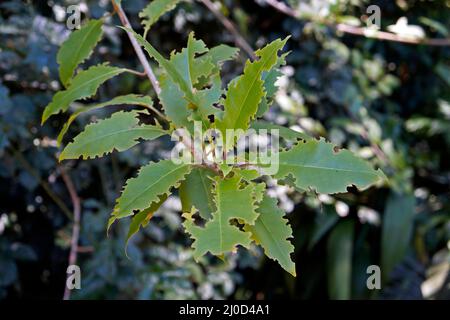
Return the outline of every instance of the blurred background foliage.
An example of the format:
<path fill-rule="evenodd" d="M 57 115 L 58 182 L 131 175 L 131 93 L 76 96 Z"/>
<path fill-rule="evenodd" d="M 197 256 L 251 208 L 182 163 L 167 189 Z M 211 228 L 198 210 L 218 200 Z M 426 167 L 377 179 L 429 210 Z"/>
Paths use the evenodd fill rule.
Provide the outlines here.
<path fill-rule="evenodd" d="M 0 299 L 21 298 L 60 299 L 63 295 L 72 227 L 72 206 L 67 188 L 61 176 L 61 165 L 68 172 L 82 201 L 82 223 L 78 259 L 82 272 L 82 289 L 74 291 L 72 297 L 84 299 L 227 299 L 267 298 L 398 299 L 450 299 L 449 263 L 450 259 L 450 46 L 409 45 L 336 32 L 336 23 L 363 26 L 368 4 L 377 4 L 381 9 L 381 29 L 385 30 L 403 16 L 429 38 L 446 38 L 450 31 L 450 2 L 446 0 L 424 1 L 370 1 L 359 0 L 311 1 L 291 0 L 286 2 L 299 17 L 295 18 L 276 10 L 264 1 L 236 0 L 215 1 L 221 12 L 236 25 L 242 36 L 255 48 L 275 38 L 292 34 L 287 49 L 291 51 L 279 82 L 280 90 L 266 119 L 317 136 L 322 136 L 372 162 L 388 175 L 389 183 L 361 191 L 349 188 L 349 193 L 332 196 L 299 193 L 288 187 L 272 187 L 270 191 L 287 213 L 293 227 L 297 278 L 293 278 L 256 248 L 239 251 L 224 262 L 208 256 L 198 264 L 193 260 L 188 239 L 181 230 L 180 203 L 176 196 L 170 197 L 144 230 L 131 239 L 125 256 L 126 223 L 118 223 L 106 237 L 106 222 L 123 182 L 135 173 L 138 166 L 167 156 L 171 146 L 169 139 L 144 143 L 130 150 L 100 159 L 58 164 L 55 138 L 67 115 L 59 115 L 41 128 L 40 116 L 44 107 L 59 88 L 56 54 L 59 46 L 68 36 L 66 7 L 75 3 L 81 6 L 83 20 L 100 17 L 111 10 L 110 1 L 71 1 L 59 0 L 37 1 L 0 1 Z M 183 47 L 191 30 L 210 47 L 222 43 L 233 44 L 234 38 L 201 2 L 187 0 L 165 16 L 151 29 L 148 39 L 165 54 Z M 119 22 L 116 16 L 108 17 L 104 38 L 86 66 L 108 60 L 113 65 L 139 69 L 139 64 L 124 32 L 115 27 Z M 132 92 L 153 94 L 145 78 L 123 75 L 107 82 L 89 103 Z M 142 32 L 137 14 L 147 4 L 147 0 L 123 0 L 122 4 L 136 30 Z M 382 273 L 382 290 L 367 290 L 368 265 L 379 265 Z M 107 115 L 113 110 L 107 108 L 78 118 L 69 133 L 72 137 L 87 123 Z M 239 73 L 246 58 L 243 50 L 238 60 L 226 65 L 225 80 Z"/>

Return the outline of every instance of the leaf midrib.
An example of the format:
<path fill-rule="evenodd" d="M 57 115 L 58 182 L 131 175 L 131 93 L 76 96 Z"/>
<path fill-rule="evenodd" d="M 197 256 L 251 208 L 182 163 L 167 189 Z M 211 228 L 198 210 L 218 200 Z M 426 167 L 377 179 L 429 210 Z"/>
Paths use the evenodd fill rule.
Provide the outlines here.
<path fill-rule="evenodd" d="M 235 128 L 235 126 L 239 119 L 242 112 L 243 108 L 247 103 L 246 103 L 251 91 L 252 91 L 257 79 L 258 79 L 260 74 L 261 74 L 263 67 L 265 67 L 268 63 L 273 54 L 277 52 L 278 51 L 277 47 L 273 47 L 275 48 L 270 52 L 269 58 L 263 63 L 260 66 L 257 73 L 257 76 L 253 77 L 250 88 L 250 90 L 247 90 L 246 95 L 245 93 L 244 103 L 242 103 L 238 111 L 238 115 L 237 116 L 233 122 L 233 128 Z M 262 98 L 261 96 L 260 101 Z"/>
<path fill-rule="evenodd" d="M 263 227 L 266 231 L 269 236 L 274 243 L 275 241 L 276 246 L 278 250 L 279 257 L 283 257 L 284 255 L 283 249 L 281 247 L 276 238 L 274 238 L 268 227 L 266 225 L 263 218 L 262 217 L 262 213 L 260 213 L 261 218 L 260 222 L 261 221 Z M 288 242 L 287 238 L 283 240 Z M 276 258 L 274 257 L 274 259 L 278 259 Z M 283 259 L 284 261 L 284 258 L 280 258 Z M 285 260 L 284 262 L 286 262 Z M 282 218 L 283 220 L 283 217 Z M 289 255 L 289 252 L 288 253 Z"/>
<path fill-rule="evenodd" d="M 114 135 L 123 133 L 128 132 L 144 130 L 154 130 L 163 134 L 164 134 L 164 131 L 160 129 L 156 128 L 150 128 L 152 127 L 147 128 L 143 127 L 136 127 L 132 128 L 129 128 L 109 133 L 104 135 L 98 136 L 97 135 L 94 139 L 90 139 L 83 143 L 78 144 L 78 147 L 83 147 L 93 142 L 95 142 L 102 139 L 107 138 Z M 76 141 L 72 142 L 75 143 L 75 142 Z M 134 138 L 135 139 L 138 137 Z"/>
<path fill-rule="evenodd" d="M 92 33 L 95 29 L 96 28 L 96 24 L 94 24 L 90 30 L 89 29 L 87 33 L 82 39 L 82 44 L 84 44 L 86 40 Z M 81 51 L 82 45 L 78 46 L 78 47 L 76 51 L 75 58 L 75 60 L 79 63 L 81 63 L 81 61 L 79 62 L 79 55 Z M 74 71 L 77 64 L 76 62 L 75 62 L 72 69 L 72 75 Z M 70 76 L 71 76 L 70 74 L 69 78 L 70 80 Z"/>
<path fill-rule="evenodd" d="M 377 171 L 374 172 L 361 170 L 355 170 L 347 169 L 335 168 L 318 166 L 308 165 L 300 165 L 292 164 L 280 163 L 281 165 L 295 167 L 312 169 L 316 169 L 334 171 L 338 171 L 356 173 L 369 174 L 371 175 L 378 176 Z"/>
<path fill-rule="evenodd" d="M 154 183 L 150 185 L 137 195 L 125 206 L 126 210 L 119 207 L 118 209 L 121 211 L 127 211 L 130 203 L 134 203 L 136 199 L 137 199 L 147 192 L 149 189 L 153 187 L 162 180 L 170 175 L 174 172 L 178 170 L 184 169 L 187 165 L 182 165 L 182 166 L 174 168 L 175 169 L 171 170 L 164 175 L 160 176 Z M 154 200 L 153 199 L 150 204 L 154 202 Z M 157 198 L 159 195 L 156 196 L 156 197 Z"/>
<path fill-rule="evenodd" d="M 200 179 L 204 190 L 207 198 L 208 206 L 209 207 L 212 209 L 214 208 L 212 199 L 209 196 L 209 190 L 207 188 L 204 178 L 206 178 L 204 174 L 200 171 Z"/>
<path fill-rule="evenodd" d="M 100 79 L 103 77 L 108 76 L 106 79 L 107 81 L 111 74 L 118 73 L 125 71 L 125 69 L 115 69 L 105 73 L 104 73 L 87 81 L 71 90 L 72 87 L 66 90 L 64 91 L 60 91 L 65 93 L 61 99 L 61 103 L 59 104 L 64 105 L 60 108 L 62 109 L 66 108 L 68 104 L 77 99 L 80 99 L 85 98 L 91 95 L 91 94 L 86 95 L 84 94 L 80 97 L 76 94 L 80 91 L 84 90 L 86 86 L 90 85 L 91 83 Z M 72 82 L 72 86 L 73 86 L 75 79 Z M 56 101 L 51 103 L 56 104 Z"/>

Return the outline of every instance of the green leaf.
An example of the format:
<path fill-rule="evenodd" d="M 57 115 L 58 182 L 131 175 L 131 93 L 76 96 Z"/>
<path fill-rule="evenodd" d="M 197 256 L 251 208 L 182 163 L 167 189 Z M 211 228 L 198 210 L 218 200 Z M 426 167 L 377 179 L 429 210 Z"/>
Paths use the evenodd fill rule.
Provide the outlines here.
<path fill-rule="evenodd" d="M 329 298 L 342 300 L 351 298 L 351 286 L 352 264 L 353 245 L 354 223 L 352 220 L 348 220 L 338 223 L 337 225 L 332 231 L 328 239 L 327 246 L 327 277 Z"/>
<path fill-rule="evenodd" d="M 346 192 L 348 186 L 354 185 L 359 188 L 363 189 L 385 178 L 381 170 L 375 170 L 365 161 L 356 157 L 354 154 L 347 150 L 334 151 L 334 146 L 323 139 L 319 140 L 314 139 L 304 143 L 300 142 L 287 151 L 279 152 L 279 169 L 274 177 L 279 179 L 292 175 L 296 187 L 306 190 L 309 188 L 314 189 L 319 193 L 333 193 Z"/>
<path fill-rule="evenodd" d="M 215 66 L 211 63 L 211 58 L 206 58 L 199 61 L 195 56 L 206 53 L 208 50 L 206 46 L 202 40 L 195 40 L 193 31 L 189 34 L 187 47 L 176 53 L 171 53 L 170 62 L 178 71 L 182 77 L 183 81 L 192 94 L 194 85 L 198 80 L 200 76 L 207 76 L 211 73 Z"/>
<path fill-rule="evenodd" d="M 257 210 L 260 214 L 254 226 L 246 225 L 246 230 L 250 231 L 255 242 L 263 247 L 266 255 L 270 258 L 276 260 L 287 271 L 294 276 L 296 276 L 295 265 L 291 260 L 290 255 L 294 250 L 294 246 L 287 239 L 292 237 L 292 231 L 287 219 L 283 218 L 284 212 L 277 207 L 277 200 L 266 195 L 265 194 Z"/>
<path fill-rule="evenodd" d="M 73 79 L 70 86 L 65 90 L 57 92 L 54 96 L 50 104 L 45 107 L 42 118 L 42 124 L 52 115 L 56 114 L 61 111 L 66 111 L 71 103 L 80 99 L 88 98 L 94 95 L 101 84 L 115 76 L 128 70 L 126 69 L 103 65 L 98 65 L 89 68 L 89 69 L 79 72 Z"/>
<path fill-rule="evenodd" d="M 175 64 L 168 60 L 163 57 L 153 46 L 140 35 L 133 30 L 128 28 L 120 27 L 125 30 L 134 34 L 139 44 L 146 50 L 149 55 L 155 59 L 162 68 L 164 68 L 167 74 L 172 80 L 176 84 L 180 87 L 181 91 L 185 94 L 186 99 L 192 103 L 194 103 L 195 99 L 193 94 L 191 85 L 185 81 L 185 75 L 179 70 Z"/>
<path fill-rule="evenodd" d="M 146 227 L 153 215 L 165 201 L 167 199 L 167 195 L 160 196 L 158 201 L 153 203 L 150 207 L 146 209 L 141 211 L 133 216 L 127 235 L 126 242 L 126 247 L 127 247 L 129 240 L 132 236 L 138 232 L 141 227 Z"/>
<path fill-rule="evenodd" d="M 313 232 L 308 244 L 308 250 L 311 250 L 322 238 L 337 222 L 339 219 L 339 215 L 335 212 L 334 206 L 326 205 L 323 212 L 316 216 L 316 222 L 314 227 Z"/>
<path fill-rule="evenodd" d="M 147 107 L 153 105 L 152 99 L 148 96 L 142 96 L 134 94 L 125 95 L 116 97 L 111 100 L 105 102 L 84 107 L 79 109 L 73 113 L 71 115 L 68 120 L 64 125 L 57 139 L 58 145 L 60 145 L 64 136 L 72 123 L 80 114 L 94 110 L 102 108 L 106 106 L 123 105 L 121 104 L 128 105 L 139 105 Z"/>
<path fill-rule="evenodd" d="M 387 280 L 391 272 L 397 264 L 401 262 L 405 255 L 409 246 L 413 229 L 413 224 L 415 201 L 414 195 L 410 194 L 398 194 L 393 192 L 389 195 L 383 217 L 381 247 L 381 268 L 383 277 L 383 280 Z"/>
<path fill-rule="evenodd" d="M 229 84 L 224 104 L 224 111 L 222 119 L 216 120 L 216 126 L 222 133 L 225 136 L 226 129 L 239 129 L 248 130 L 250 121 L 254 119 L 259 105 L 265 94 L 263 86 L 262 73 L 271 69 L 278 62 L 278 51 L 283 48 L 288 38 L 284 40 L 277 39 L 254 53 L 260 58 L 255 61 L 246 63 L 243 74 L 234 80 Z M 226 147 L 227 151 L 231 147 L 234 141 L 226 141 Z"/>
<path fill-rule="evenodd" d="M 232 171 L 233 167 L 234 166 L 224 163 L 220 163 L 218 166 L 222 173 L 225 178 L 231 171 Z"/>
<path fill-rule="evenodd" d="M 179 88 L 171 79 L 167 74 L 164 73 L 160 75 L 159 80 L 161 91 L 159 95 L 160 101 L 163 107 L 164 111 L 166 115 L 174 125 L 175 127 L 180 128 L 187 128 L 191 130 L 193 129 L 193 125 L 190 123 L 189 118 L 191 115 L 191 110 L 188 109 L 189 102 L 184 99 L 184 95 Z"/>
<path fill-rule="evenodd" d="M 262 77 L 263 82 L 264 80 L 264 87 L 266 94 L 265 99 L 262 100 L 258 108 L 257 112 L 256 117 L 261 117 L 267 112 L 269 108 L 272 103 L 274 96 L 278 90 L 278 88 L 275 84 L 279 77 L 282 76 L 282 72 L 279 69 L 281 66 L 286 64 L 285 57 L 291 52 L 286 52 L 279 57 L 277 62 L 269 71 L 263 72 Z"/>
<path fill-rule="evenodd" d="M 91 20 L 78 30 L 72 32 L 66 41 L 61 46 L 57 55 L 57 62 L 59 65 L 59 70 L 60 80 L 66 88 L 70 83 L 73 74 L 77 66 L 86 60 L 91 54 L 93 50 L 102 37 L 102 28 L 103 22 L 100 18 L 99 20 Z"/>
<path fill-rule="evenodd" d="M 222 44 L 215 47 L 211 48 L 208 52 L 201 56 L 197 58 L 197 62 L 202 63 L 206 63 L 209 61 L 216 67 L 212 71 L 212 73 L 216 73 L 220 71 L 221 65 L 226 61 L 236 58 L 239 52 L 238 48 L 233 47 L 226 45 Z"/>
<path fill-rule="evenodd" d="M 219 74 L 217 73 L 211 77 L 212 81 L 211 82 L 211 87 L 197 92 L 196 97 L 197 109 L 193 111 L 196 112 L 200 115 L 201 119 L 207 120 L 209 115 L 217 115 L 222 112 L 221 110 L 212 106 L 216 103 L 218 103 L 223 93 L 223 90 L 221 86 L 222 82 Z"/>
<path fill-rule="evenodd" d="M 245 180 L 249 182 L 258 178 L 261 176 L 257 170 L 253 169 L 241 169 L 239 172 L 239 173 L 243 178 Z"/>
<path fill-rule="evenodd" d="M 211 70 L 210 75 L 205 75 L 201 76 L 195 86 L 199 89 L 203 88 L 212 82 L 215 86 L 218 78 L 218 89 L 220 89 L 220 95 L 222 92 L 220 74 L 222 64 L 226 61 L 236 58 L 240 49 L 228 46 L 223 44 L 212 48 L 207 52 L 196 59 L 197 64 L 206 64 L 210 63 L 215 67 Z"/>
<path fill-rule="evenodd" d="M 304 133 L 296 131 L 286 127 L 274 124 L 262 120 L 258 120 L 254 122 L 253 122 L 251 126 L 252 129 L 259 130 L 264 129 L 268 130 L 268 133 L 270 133 L 270 130 L 278 130 L 279 132 L 279 136 L 287 140 L 294 141 L 299 140 L 299 139 L 307 141 L 312 139 L 311 137 Z"/>
<path fill-rule="evenodd" d="M 139 13 L 139 17 L 142 18 L 142 23 L 144 27 L 144 34 L 146 35 L 149 30 L 153 24 L 157 22 L 161 16 L 170 11 L 174 9 L 178 3 L 183 0 L 153 0 Z"/>
<path fill-rule="evenodd" d="M 209 79 L 216 67 L 212 62 L 213 56 L 208 55 L 208 50 L 203 41 L 195 39 L 191 31 L 188 40 L 187 48 L 182 49 L 181 52 L 171 54 L 170 60 L 165 59 L 156 49 L 141 36 L 130 29 L 122 28 L 134 34 L 139 44 L 144 47 L 148 54 L 156 60 L 161 67 L 165 70 L 167 77 L 163 76 L 162 80 L 166 83 L 162 84 L 166 91 L 163 103 L 172 116 L 177 112 L 174 102 L 179 106 L 184 105 L 183 110 L 179 110 L 184 116 L 180 115 L 170 118 L 175 122 L 181 123 L 187 110 L 188 115 L 193 113 L 189 110 L 199 110 L 199 114 L 201 118 L 206 119 L 208 115 L 213 114 L 219 111 L 214 108 L 213 104 L 219 101 L 222 92 L 220 76 L 218 72 L 212 76 L 213 83 L 212 87 L 204 90 L 196 90 L 195 85 L 200 82 L 200 78 L 207 78 Z M 183 97 L 188 103 L 180 101 L 180 92 L 175 89 L 174 92 L 175 97 L 170 97 L 170 92 L 168 88 L 174 88 L 176 84 L 184 95 Z M 198 54 L 203 54 L 202 58 L 195 58 Z M 223 59 L 224 57 L 219 57 L 215 56 L 216 59 Z M 168 103 L 169 99 L 172 104 Z M 193 118 L 188 117 L 191 121 Z"/>
<path fill-rule="evenodd" d="M 60 161 L 66 159 L 76 159 L 81 156 L 85 159 L 92 158 L 98 156 L 102 156 L 111 152 L 115 149 L 120 152 L 128 149 L 137 144 L 139 138 L 146 139 L 154 139 L 168 133 L 158 126 L 148 125 L 138 125 L 137 111 L 127 112 L 120 111 L 115 113 L 109 118 L 87 125 L 85 130 L 75 137 L 72 143 L 69 143 L 60 155 Z"/>
<path fill-rule="evenodd" d="M 211 169 L 203 168 L 194 168 L 191 172 L 181 184 L 179 190 L 179 195 L 181 200 L 183 212 L 189 212 L 193 206 L 199 211 L 200 216 L 204 219 L 209 219 L 216 208 L 213 198 L 213 179 L 216 175 Z"/>
<path fill-rule="evenodd" d="M 132 178 L 128 180 L 121 196 L 117 199 L 113 214 L 118 219 L 132 215 L 134 210 L 143 210 L 149 207 L 154 202 L 158 201 L 158 197 L 168 193 L 172 187 L 177 187 L 182 180 L 184 180 L 186 175 L 191 171 L 192 167 L 186 164 L 177 164 L 169 160 L 162 160 L 156 163 L 151 163 L 141 168 L 136 178 Z"/>
<path fill-rule="evenodd" d="M 183 216 L 186 219 L 183 224 L 186 230 L 194 240 L 193 246 L 194 250 L 194 257 L 197 259 L 201 256 L 209 252 L 217 256 L 235 250 L 237 245 L 248 247 L 251 242 L 251 234 L 245 231 L 241 231 L 237 226 L 231 224 L 231 220 L 238 220 L 243 223 L 253 225 L 258 217 L 256 210 L 256 202 L 259 196 L 256 193 L 256 186 L 252 183 L 242 188 L 241 181 L 241 177 L 236 174 L 228 179 L 215 178 L 214 201 L 217 209 L 212 215 L 212 219 L 208 220 L 203 227 L 197 226 L 193 217 L 194 211 L 184 213 Z M 259 186 L 258 189 L 259 194 L 263 191 Z"/>

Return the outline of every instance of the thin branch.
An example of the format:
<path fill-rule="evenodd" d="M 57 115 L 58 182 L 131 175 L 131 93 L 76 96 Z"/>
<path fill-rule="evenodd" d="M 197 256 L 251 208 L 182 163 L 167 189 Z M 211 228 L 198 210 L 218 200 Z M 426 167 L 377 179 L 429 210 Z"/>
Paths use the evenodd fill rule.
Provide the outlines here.
<path fill-rule="evenodd" d="M 159 97 L 161 90 L 159 83 L 156 78 L 152 69 L 148 62 L 144 53 L 141 47 L 132 33 L 128 31 L 126 31 L 132 45 L 136 54 L 144 69 L 144 73 L 140 73 L 133 70 L 129 71 L 141 76 L 146 74 L 149 79 L 153 88 Z M 115 11 L 117 12 L 123 26 L 129 29 L 132 29 L 131 25 L 125 13 L 120 5 L 115 2 L 115 0 L 111 0 Z M 151 110 L 156 113 L 159 117 L 169 123 L 169 121 L 162 113 L 152 106 L 146 106 Z"/>
<path fill-rule="evenodd" d="M 42 180 L 40 176 L 37 172 L 26 159 L 23 154 L 14 148 L 11 148 L 14 155 L 17 159 L 22 165 L 24 169 L 28 171 L 38 182 L 42 187 L 47 194 L 61 210 L 67 217 L 68 219 L 73 220 L 72 213 L 61 198 L 55 193 L 51 189 L 50 185 L 46 181 Z"/>
<path fill-rule="evenodd" d="M 128 31 L 126 31 L 132 45 L 144 69 L 144 71 L 149 79 L 157 95 L 159 95 L 161 91 L 158 80 L 154 74 L 152 69 L 149 64 L 141 47 L 132 33 Z M 114 9 L 118 14 L 120 20 L 123 26 L 127 28 L 132 29 L 131 25 L 125 13 L 120 5 L 115 2 L 115 0 L 111 0 Z"/>
<path fill-rule="evenodd" d="M 144 72 L 140 72 L 135 70 L 129 69 L 125 69 L 129 72 L 138 76 L 142 77 L 146 77 L 148 75 Z"/>
<path fill-rule="evenodd" d="M 234 37 L 234 40 L 237 46 L 241 47 L 249 56 L 252 60 L 256 58 L 254 52 L 252 48 L 249 44 L 240 34 L 238 30 L 234 24 L 226 17 L 222 14 L 216 6 L 209 0 L 199 0 L 210 10 L 223 25 Z"/>
<path fill-rule="evenodd" d="M 299 18 L 297 12 L 284 3 L 276 0 L 265 0 L 263 1 L 277 10 L 285 14 L 295 18 Z"/>
<path fill-rule="evenodd" d="M 329 26 L 335 28 L 336 30 L 344 33 L 382 40 L 410 44 L 418 45 L 441 46 L 450 46 L 450 38 L 434 39 L 430 39 L 426 38 L 424 39 L 407 37 L 388 32 L 366 29 L 368 28 L 358 27 L 340 23 L 335 25 L 324 22 Z M 264 2 L 279 11 L 296 19 L 300 19 L 299 14 L 293 9 L 284 3 L 277 0 L 264 0 Z"/>
<path fill-rule="evenodd" d="M 437 38 L 433 39 L 423 38 L 425 39 L 417 38 L 412 38 L 403 36 L 388 32 L 366 29 L 368 28 L 362 28 L 340 23 L 335 26 L 336 30 L 349 34 L 363 36 L 380 40 L 390 41 L 416 45 L 441 46 L 450 46 L 450 39 L 446 38 Z"/>
<path fill-rule="evenodd" d="M 71 240 L 71 247 L 69 255 L 68 265 L 75 265 L 77 261 L 78 245 L 80 229 L 81 209 L 81 204 L 75 188 L 72 181 L 67 173 L 66 173 L 64 168 L 60 165 L 59 171 L 69 193 L 71 198 L 73 209 L 73 226 Z M 69 300 L 71 295 L 71 291 L 67 285 L 67 278 L 66 283 L 63 299 L 65 300 Z M 66 276 L 69 277 L 69 275 Z"/>

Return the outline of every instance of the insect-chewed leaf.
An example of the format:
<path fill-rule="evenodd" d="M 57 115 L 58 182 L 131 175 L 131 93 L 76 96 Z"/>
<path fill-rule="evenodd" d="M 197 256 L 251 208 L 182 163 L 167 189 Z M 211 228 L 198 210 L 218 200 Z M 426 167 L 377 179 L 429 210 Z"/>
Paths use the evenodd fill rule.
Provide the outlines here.
<path fill-rule="evenodd" d="M 209 52 L 205 44 L 202 40 L 198 40 L 194 38 L 194 34 L 192 31 L 189 35 L 188 40 L 187 47 L 183 49 L 179 52 L 171 55 L 170 61 L 181 74 L 186 85 L 192 90 L 194 85 L 198 80 L 200 76 L 209 76 L 215 66 L 211 61 L 207 54 L 205 58 L 199 60 L 195 56 Z"/>
<path fill-rule="evenodd" d="M 212 219 L 208 220 L 204 227 L 196 226 L 193 216 L 193 212 L 183 214 L 186 220 L 183 223 L 186 230 L 192 237 L 195 240 L 193 244 L 194 252 L 194 257 L 197 259 L 208 252 L 219 256 L 227 252 L 234 250 L 237 245 L 241 245 L 246 247 L 251 243 L 250 232 L 242 231 L 236 226 L 231 225 L 231 220 L 236 219 L 240 222 L 247 224 L 253 225 L 258 217 L 256 210 L 256 202 L 259 197 L 255 190 L 257 188 L 259 193 L 263 192 L 259 185 L 249 184 L 245 187 L 241 186 L 241 177 L 236 174 L 228 179 L 222 179 L 217 176 L 214 180 L 215 185 L 214 196 L 216 210 L 212 215 Z"/>
<path fill-rule="evenodd" d="M 194 206 L 199 211 L 200 215 L 203 219 L 209 219 L 216 208 L 213 198 L 213 178 L 215 174 L 212 170 L 204 168 L 194 168 L 191 172 L 181 184 L 179 189 L 179 193 L 182 204 L 182 208 L 183 212 L 187 212 Z"/>
<path fill-rule="evenodd" d="M 66 90 L 60 91 L 55 94 L 50 104 L 47 105 L 43 113 L 42 122 L 43 123 L 52 115 L 62 111 L 66 111 L 71 103 L 77 100 L 87 98 L 94 95 L 101 84 L 115 76 L 128 70 L 126 69 L 103 65 L 98 65 L 89 68 L 89 69 L 79 72 L 73 79 L 70 85 Z"/>
<path fill-rule="evenodd" d="M 193 166 L 186 164 L 177 164 L 169 160 L 162 160 L 156 163 L 151 163 L 141 168 L 136 178 L 132 178 L 128 180 L 124 189 L 121 195 L 117 200 L 116 205 L 113 212 L 113 216 L 117 219 L 132 215 L 134 210 L 143 210 L 147 208 L 153 203 L 159 200 L 157 198 L 167 194 L 172 187 L 177 187 L 179 184 L 191 170 Z"/>
<path fill-rule="evenodd" d="M 210 75 L 205 75 L 200 78 L 196 85 L 200 89 L 207 85 L 212 81 L 214 82 L 217 77 L 219 81 L 219 87 L 221 90 L 221 85 L 220 72 L 222 64 L 226 61 L 236 58 L 240 49 L 222 44 L 212 48 L 207 52 L 196 59 L 197 64 L 206 64 L 210 62 L 214 67 L 211 71 Z"/>
<path fill-rule="evenodd" d="M 121 152 L 130 148 L 138 143 L 137 139 L 154 139 L 168 133 L 158 126 L 148 125 L 138 125 L 137 111 L 127 112 L 120 111 L 113 114 L 110 118 L 101 120 L 86 126 L 85 130 L 75 137 L 73 142 L 68 144 L 61 154 L 59 159 L 76 159 L 81 156 L 85 159 L 103 155 L 112 152 L 114 149 Z"/>
<path fill-rule="evenodd" d="M 284 212 L 277 207 L 277 200 L 266 195 L 263 198 L 258 207 L 259 216 L 254 225 L 246 225 L 245 229 L 252 233 L 252 237 L 256 243 L 262 246 L 267 256 L 278 261 L 283 268 L 294 276 L 296 275 L 295 268 L 295 264 L 291 261 L 290 255 L 294 250 L 294 246 L 287 239 L 292 237 L 292 230 L 288 223 L 287 219 L 283 218 Z"/>
<path fill-rule="evenodd" d="M 139 17 L 142 18 L 142 24 L 144 25 L 145 33 L 143 34 L 147 34 L 152 25 L 158 21 L 158 19 L 166 13 L 174 9 L 179 2 L 184 0 L 153 0 L 139 13 Z"/>
<path fill-rule="evenodd" d="M 259 105 L 265 94 L 263 84 L 262 73 L 271 69 L 278 62 L 278 51 L 283 48 L 288 38 L 283 40 L 277 39 L 254 53 L 260 58 L 253 62 L 247 62 L 243 74 L 229 84 L 228 89 L 224 103 L 224 111 L 222 119 L 216 120 L 216 126 L 223 134 L 228 129 L 240 129 L 247 130 L 251 120 L 255 117 Z M 234 141 L 227 141 L 227 150 L 231 147 Z"/>
<path fill-rule="evenodd" d="M 292 141 L 295 141 L 299 139 L 307 141 L 311 140 L 312 138 L 306 134 L 305 133 L 296 131 L 286 127 L 274 124 L 262 120 L 258 120 L 254 122 L 253 122 L 251 126 L 251 127 L 259 132 L 259 130 L 263 129 L 267 130 L 267 133 L 271 133 L 271 129 L 272 130 L 278 130 L 278 136 L 283 138 L 284 139 Z"/>
<path fill-rule="evenodd" d="M 322 140 L 311 140 L 304 143 L 300 142 L 287 151 L 279 152 L 279 170 L 274 176 L 277 178 L 283 178 L 290 175 L 295 179 L 294 183 L 299 188 L 306 190 L 310 187 L 320 193 L 333 193 L 346 192 L 347 187 L 353 185 L 359 188 L 365 188 L 385 178 L 385 176 L 381 170 L 375 170 L 365 161 L 357 157 L 348 150 L 342 150 L 336 153 L 332 144 Z"/>
<path fill-rule="evenodd" d="M 258 108 L 256 117 L 262 117 L 268 110 L 272 102 L 273 98 L 276 93 L 278 89 L 276 82 L 282 74 L 279 68 L 287 62 L 285 61 L 286 57 L 290 52 L 288 52 L 281 55 L 278 59 L 278 61 L 269 71 L 263 72 L 262 78 L 264 82 L 264 87 L 266 94 L 265 98 L 261 102 Z"/>
<path fill-rule="evenodd" d="M 223 93 L 222 84 L 221 78 L 219 73 L 215 73 L 217 74 L 211 76 L 211 87 L 198 91 L 196 97 L 197 109 L 195 110 L 200 116 L 200 118 L 205 119 L 210 115 L 217 115 L 222 111 L 219 109 L 212 106 L 219 101 Z"/>
<path fill-rule="evenodd" d="M 101 20 L 92 20 L 87 23 L 78 30 L 72 32 L 68 39 L 61 45 L 57 57 L 57 61 L 59 65 L 59 71 L 60 79 L 64 86 L 68 87 L 74 72 L 77 66 L 90 56 L 94 48 L 100 40 L 102 36 L 102 29 L 103 21 Z"/>
<path fill-rule="evenodd" d="M 64 125 L 57 139 L 58 145 L 61 144 L 63 138 L 70 126 L 77 117 L 81 114 L 90 111 L 105 107 L 106 106 L 111 106 L 124 104 L 125 105 L 131 105 L 152 106 L 154 101 L 148 96 L 144 96 L 133 94 L 127 94 L 129 95 L 118 96 L 110 100 L 105 102 L 84 107 L 79 109 L 73 113 L 71 115 L 68 120 Z"/>
<path fill-rule="evenodd" d="M 236 58 L 239 52 L 239 49 L 237 48 L 222 44 L 212 48 L 204 55 L 198 58 L 199 61 L 203 60 L 208 59 L 209 56 L 211 59 L 212 64 L 218 67 L 215 71 L 219 71 L 218 68 L 223 62 Z"/>

